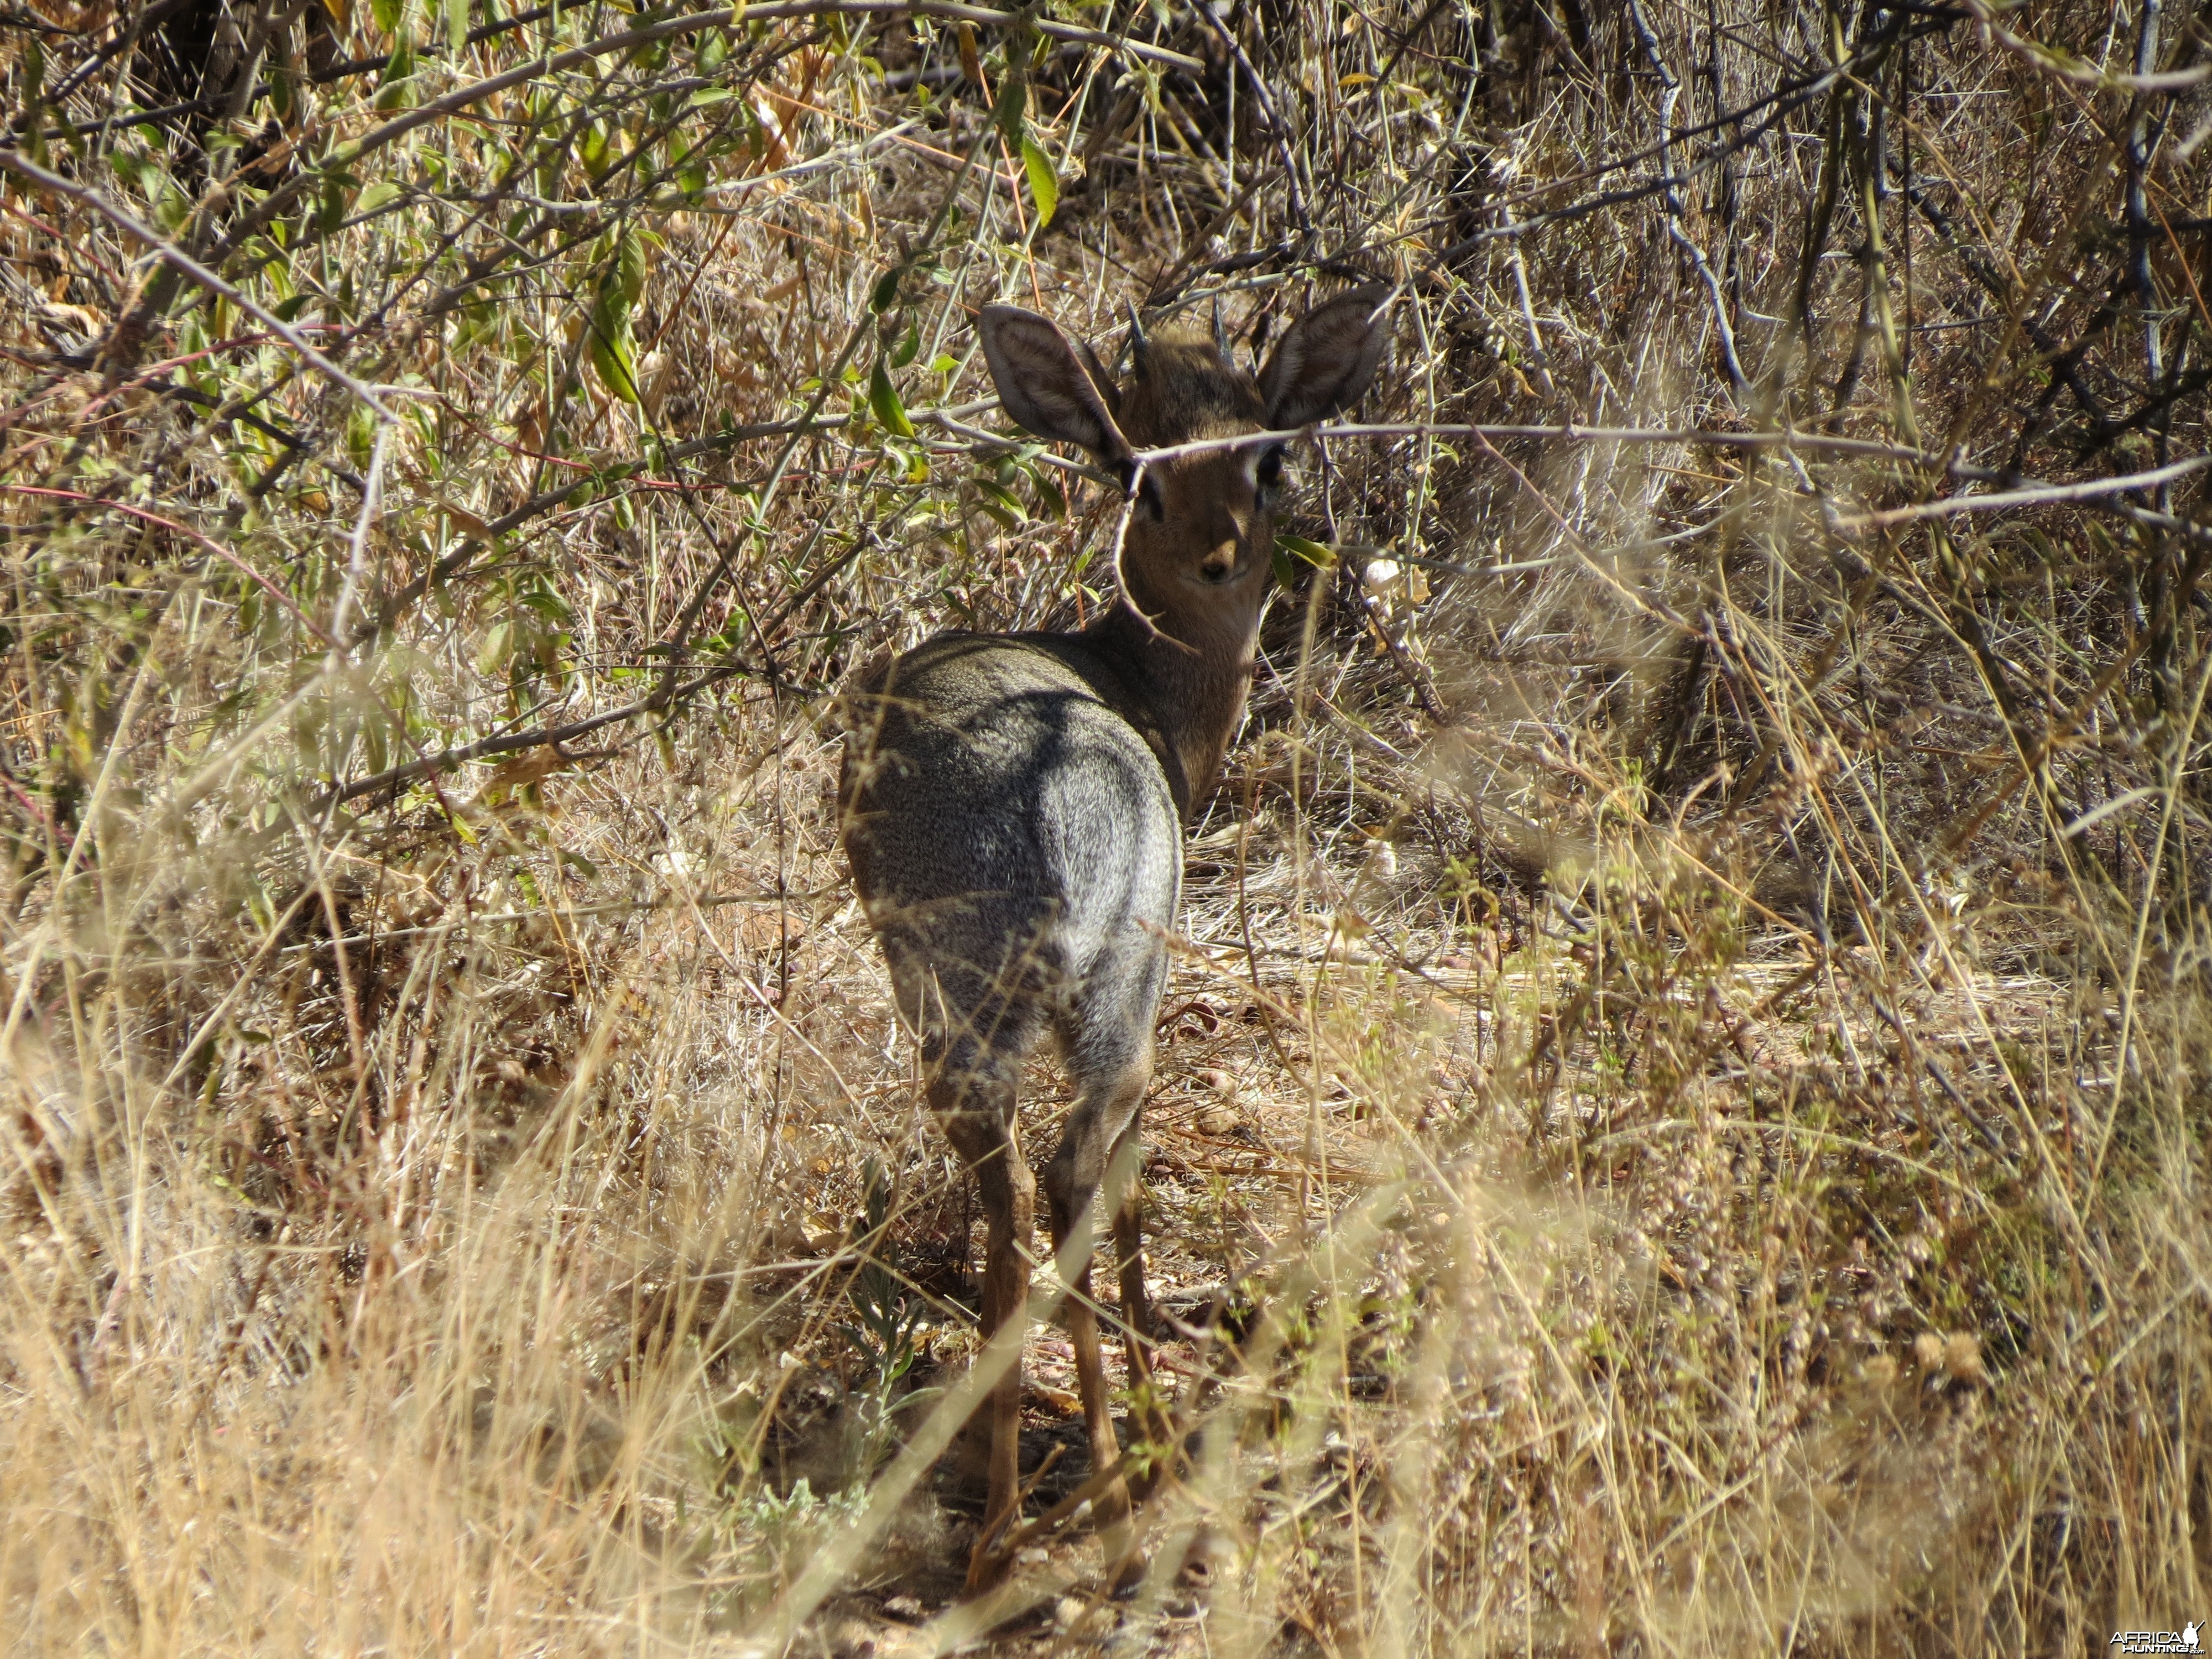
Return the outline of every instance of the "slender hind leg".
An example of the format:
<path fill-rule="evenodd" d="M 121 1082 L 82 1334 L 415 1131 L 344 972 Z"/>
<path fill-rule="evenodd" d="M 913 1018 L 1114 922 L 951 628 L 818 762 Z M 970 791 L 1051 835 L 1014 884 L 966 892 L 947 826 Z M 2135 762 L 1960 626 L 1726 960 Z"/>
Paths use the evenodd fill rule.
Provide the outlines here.
<path fill-rule="evenodd" d="M 1096 1235 L 1106 1202 L 1107 1149 L 1121 1121 L 1133 1115 L 1148 1079 L 1148 1067 L 1131 1068 L 1100 1093 L 1079 1095 L 1064 1139 L 1045 1174 L 1054 1237 L 1071 1290 L 1065 1318 L 1073 1345 L 1094 1473 L 1102 1472 L 1121 1457 L 1091 1291 Z M 1127 1525 L 1129 1495 L 1125 1479 L 1118 1478 L 1092 1501 L 1111 1577 L 1120 1578 L 1141 1564 L 1132 1560 L 1133 1542 Z"/>
<path fill-rule="evenodd" d="M 986 1346 L 1009 1320 L 1026 1328 L 1036 1182 L 1018 1147 L 1015 1116 L 1016 1091 L 1013 1078 L 970 1075 L 957 1079 L 940 1074 L 927 1089 L 930 1103 L 958 1155 L 976 1177 L 988 1227 L 981 1326 Z M 969 1564 L 966 1589 L 970 1595 L 990 1587 L 1005 1576 L 1008 1559 L 1000 1548 L 1019 1498 L 1019 1440 L 1023 1368 L 1018 1353 L 989 1394 L 988 1494 L 981 1531 Z"/>
<path fill-rule="evenodd" d="M 1167 1445 L 1170 1427 L 1158 1400 L 1147 1346 L 1153 1332 L 1146 1277 L 1141 1231 L 1141 1115 L 1133 1111 L 1109 1159 L 1107 1198 L 1110 1202 L 1121 1301 L 1122 1335 L 1130 1391 L 1139 1405 L 1131 1415 L 1133 1432 L 1157 1446 Z M 1129 1477 L 1132 1497 L 1140 1501 L 1148 1496 L 1162 1471 L 1157 1462 Z"/>
<path fill-rule="evenodd" d="M 1134 1169 L 1118 1167 L 1111 1154 L 1131 1133 L 1152 1070 L 1152 1026 L 1164 972 L 1164 955 L 1148 939 L 1139 949 L 1096 963 L 1060 1018 L 1060 1035 L 1078 1091 L 1061 1140 L 1044 1173 L 1056 1245 L 1063 1249 L 1072 1291 L 1067 1320 L 1095 1470 L 1103 1470 L 1121 1455 L 1112 1419 L 1096 1316 L 1090 1300 L 1091 1269 L 1097 1232 L 1120 1209 L 1120 1194 Z M 1094 1502 L 1111 1577 L 1124 1581 L 1143 1568 L 1127 1522 L 1129 1498 L 1126 1481 L 1118 1480 Z"/>

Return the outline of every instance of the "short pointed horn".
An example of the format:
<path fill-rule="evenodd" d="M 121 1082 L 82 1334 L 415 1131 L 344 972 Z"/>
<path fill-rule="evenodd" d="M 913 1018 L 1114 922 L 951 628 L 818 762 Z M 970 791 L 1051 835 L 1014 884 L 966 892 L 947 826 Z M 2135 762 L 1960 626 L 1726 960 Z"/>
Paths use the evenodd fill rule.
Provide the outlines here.
<path fill-rule="evenodd" d="M 1133 368 L 1140 368 L 1150 343 L 1143 327 L 1139 313 L 1135 301 L 1127 301 L 1129 322 L 1128 346 Z"/>
<path fill-rule="evenodd" d="M 1219 298 L 1216 296 L 1212 301 L 1212 335 L 1217 350 L 1224 361 L 1231 360 L 1232 343 L 1224 319 Z"/>

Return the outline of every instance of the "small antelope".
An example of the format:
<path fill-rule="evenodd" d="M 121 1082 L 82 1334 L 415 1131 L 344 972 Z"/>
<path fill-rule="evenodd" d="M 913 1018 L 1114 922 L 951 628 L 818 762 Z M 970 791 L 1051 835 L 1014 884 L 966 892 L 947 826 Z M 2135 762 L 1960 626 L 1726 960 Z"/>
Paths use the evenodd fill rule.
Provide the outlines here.
<path fill-rule="evenodd" d="M 1139 1108 L 1152 1071 L 1154 1029 L 1181 888 L 1183 823 L 1210 793 L 1244 711 L 1270 574 L 1281 447 L 1216 450 L 1139 466 L 1136 450 L 1305 426 L 1356 400 L 1369 383 L 1386 343 L 1377 285 L 1325 302 L 1289 328 L 1258 379 L 1234 366 L 1224 343 L 1131 332 L 1132 377 L 1118 387 L 1097 355 L 1036 313 L 1000 305 L 981 311 L 981 339 L 1005 410 L 1039 439 L 1079 446 L 1133 490 L 1120 555 L 1118 600 L 1081 633 L 945 634 L 862 676 L 854 693 L 841 786 L 842 833 L 857 889 L 885 955 L 901 1018 L 919 1036 L 928 1108 L 977 1181 L 988 1224 L 982 1328 L 1027 1319 L 1035 1180 L 1017 1143 L 1017 1087 L 1025 1056 L 1047 1026 L 1057 1036 L 1076 1090 L 1062 1138 L 1042 1172 L 1055 1247 L 1076 1264 L 1066 1313 L 1095 1472 L 1120 1456 L 1089 1289 L 1095 1219 L 1111 1216 L 1131 1384 L 1148 1380 L 1146 1301 L 1136 1188 Z M 1019 1364 L 991 1397 L 987 1516 L 968 1571 L 971 1595 L 1003 1577 L 1018 1490 Z M 1128 1570 L 1127 1487 L 1119 1482 L 1095 1504 L 1112 1571 Z"/>

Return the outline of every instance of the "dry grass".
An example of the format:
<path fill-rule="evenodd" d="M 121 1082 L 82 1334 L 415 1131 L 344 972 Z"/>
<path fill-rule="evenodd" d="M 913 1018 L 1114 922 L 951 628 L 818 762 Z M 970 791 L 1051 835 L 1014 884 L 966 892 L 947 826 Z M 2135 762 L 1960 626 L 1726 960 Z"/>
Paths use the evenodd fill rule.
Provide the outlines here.
<path fill-rule="evenodd" d="M 1040 9 L 1057 34 L 810 3 L 714 20 L 584 6 L 520 21 L 398 0 L 368 11 L 40 3 L 0 17 L 11 148 L 0 156 L 4 1090 L 0 1147 L 0 1613 L 20 1653 L 889 1651 L 1805 1653 L 2081 1652 L 2212 1612 L 2206 836 L 2203 474 L 2208 351 L 2207 27 L 2182 7 L 1295 3 Z M 1112 349 L 1123 297 L 1253 339 L 1358 274 L 1400 283 L 1395 362 L 1361 416 L 1418 429 L 1308 447 L 1250 725 L 1194 839 L 1145 1182 L 1182 1442 L 1147 1521 L 1155 1569 L 1133 1600 L 1102 1602 L 1080 1522 L 1036 1534 L 1012 1599 L 981 1613 L 952 1601 L 976 1513 L 933 1467 L 972 1347 L 973 1204 L 929 1126 L 836 843 L 828 700 L 851 665 L 945 627 L 1069 626 L 1100 603 L 1104 495 L 999 430 L 967 318 L 997 297 L 1041 306 Z M 1065 1345 L 1040 1328 L 1027 1352 L 1039 1516 L 1086 1478 Z M 1024 1108 L 1033 1147 L 1066 1101 L 1045 1066 Z"/>

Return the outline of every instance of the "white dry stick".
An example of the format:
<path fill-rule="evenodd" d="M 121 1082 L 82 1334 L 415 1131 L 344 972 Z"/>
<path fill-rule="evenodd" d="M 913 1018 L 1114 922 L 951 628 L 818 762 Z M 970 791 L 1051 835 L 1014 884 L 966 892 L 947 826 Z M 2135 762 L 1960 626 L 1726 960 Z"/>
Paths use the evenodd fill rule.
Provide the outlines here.
<path fill-rule="evenodd" d="M 391 423 L 386 421 L 378 427 L 368 475 L 364 482 L 362 503 L 350 536 L 348 569 L 328 632 L 333 641 L 343 640 L 359 586 L 368 529 L 380 503 L 381 479 L 388 449 Z M 335 672 L 342 655 L 342 647 L 333 643 L 330 664 L 330 672 Z"/>
<path fill-rule="evenodd" d="M 1954 495 L 1854 516 L 1837 516 L 1832 526 L 1841 532 L 1850 533 L 1914 521 L 1973 513 L 2001 511 L 2054 503 L 2094 500 L 2166 483 L 2212 465 L 2212 455 L 2199 455 L 2137 473 L 2066 484 L 2039 484 L 1982 495 Z"/>

